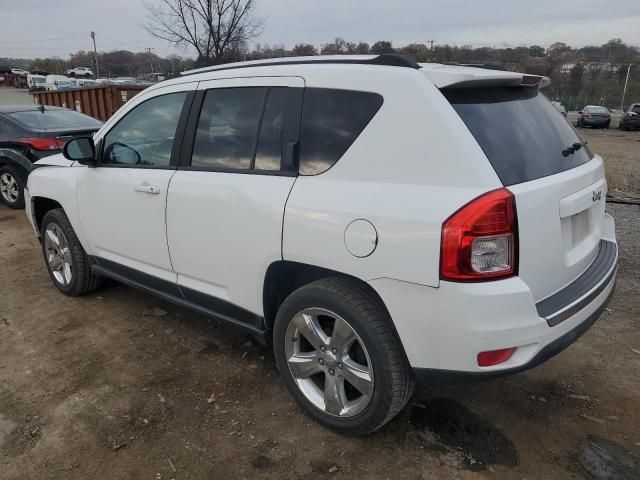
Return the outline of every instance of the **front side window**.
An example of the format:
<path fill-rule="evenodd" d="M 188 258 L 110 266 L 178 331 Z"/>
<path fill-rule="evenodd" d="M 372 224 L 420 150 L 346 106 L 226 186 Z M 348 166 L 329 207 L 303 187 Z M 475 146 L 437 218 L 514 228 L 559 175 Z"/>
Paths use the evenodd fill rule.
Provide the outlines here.
<path fill-rule="evenodd" d="M 169 166 L 176 130 L 185 100 L 188 92 L 179 92 L 158 96 L 146 101 L 135 107 L 108 132 L 104 139 L 104 147 L 101 164 L 127 166 Z"/>

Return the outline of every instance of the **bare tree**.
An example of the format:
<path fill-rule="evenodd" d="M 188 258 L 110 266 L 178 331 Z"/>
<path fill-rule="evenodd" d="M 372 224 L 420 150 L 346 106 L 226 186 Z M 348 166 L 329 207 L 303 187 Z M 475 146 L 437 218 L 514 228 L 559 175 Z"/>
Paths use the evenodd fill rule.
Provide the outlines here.
<path fill-rule="evenodd" d="M 236 51 L 246 45 L 248 41 L 261 33 L 263 20 L 254 16 L 255 0 L 161 0 L 158 5 L 144 4 L 148 12 L 146 29 L 151 35 L 179 46 L 190 46 L 196 49 L 199 63 L 205 65 L 224 62 L 227 52 Z"/>

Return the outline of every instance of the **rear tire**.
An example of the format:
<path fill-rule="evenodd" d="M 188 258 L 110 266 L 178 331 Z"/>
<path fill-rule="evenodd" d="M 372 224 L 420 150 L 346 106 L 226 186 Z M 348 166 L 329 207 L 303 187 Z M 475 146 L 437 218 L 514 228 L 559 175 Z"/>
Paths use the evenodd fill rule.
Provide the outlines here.
<path fill-rule="evenodd" d="M 12 209 L 23 209 L 25 205 L 24 196 L 24 188 L 26 181 L 27 174 L 16 167 L 5 165 L 0 167 L 0 202 Z"/>
<path fill-rule="evenodd" d="M 55 286 L 64 294 L 70 296 L 80 296 L 96 290 L 100 287 L 102 278 L 92 273 L 89 260 L 66 215 L 62 209 L 54 209 L 46 213 L 42 222 L 41 231 L 42 249 L 46 267 Z"/>
<path fill-rule="evenodd" d="M 354 280 L 340 277 L 331 277 L 312 282 L 293 292 L 284 302 L 277 313 L 273 337 L 275 355 L 278 367 L 286 385 L 305 413 L 323 425 L 344 434 L 364 435 L 379 429 L 401 411 L 412 395 L 414 383 L 411 369 L 387 312 L 377 299 L 363 286 Z"/>

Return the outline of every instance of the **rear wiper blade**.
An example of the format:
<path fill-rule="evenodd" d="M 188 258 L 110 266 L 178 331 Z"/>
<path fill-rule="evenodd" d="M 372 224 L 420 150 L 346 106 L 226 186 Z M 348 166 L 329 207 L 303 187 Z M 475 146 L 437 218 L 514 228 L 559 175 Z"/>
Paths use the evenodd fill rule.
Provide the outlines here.
<path fill-rule="evenodd" d="M 574 153 L 579 150 L 584 146 L 586 146 L 588 142 L 584 141 L 585 142 L 577 142 L 568 147 L 562 151 L 562 155 L 566 157 Z"/>

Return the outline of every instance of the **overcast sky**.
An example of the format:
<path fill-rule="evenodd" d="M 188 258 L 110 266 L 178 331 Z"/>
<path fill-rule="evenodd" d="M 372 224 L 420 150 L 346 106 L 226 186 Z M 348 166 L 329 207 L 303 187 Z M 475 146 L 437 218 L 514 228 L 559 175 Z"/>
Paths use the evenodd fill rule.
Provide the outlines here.
<path fill-rule="evenodd" d="M 470 44 L 476 46 L 512 46 L 536 44 L 546 46 L 555 41 L 562 41 L 574 46 L 598 45 L 614 37 L 621 37 L 627 44 L 640 45 L 640 0 L 536 0 L 532 2 L 517 0 L 257 0 L 256 14 L 265 18 L 264 32 L 254 41 L 291 47 L 296 43 L 307 42 L 320 46 L 339 35 L 349 41 L 373 42 L 380 39 L 391 40 L 395 46 L 432 40 L 439 44 Z M 95 30 L 98 51 L 121 49 L 141 51 L 150 46 L 159 55 L 173 53 L 193 55 L 190 51 L 176 51 L 165 42 L 151 37 L 144 29 L 146 10 L 141 0 L 0 0 L 0 57 L 35 57 L 54 56 L 67 57 L 73 51 L 92 48 L 89 32 Z M 146 0 L 154 4 L 160 0 Z"/>

